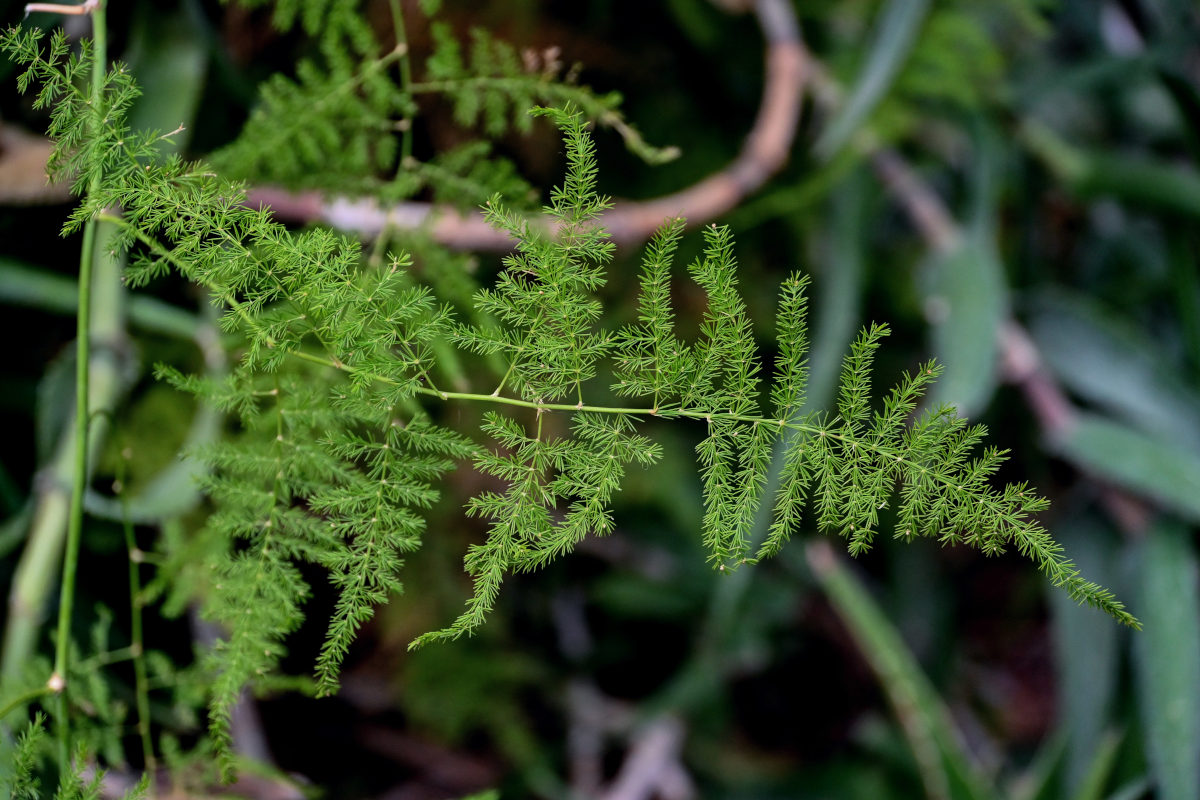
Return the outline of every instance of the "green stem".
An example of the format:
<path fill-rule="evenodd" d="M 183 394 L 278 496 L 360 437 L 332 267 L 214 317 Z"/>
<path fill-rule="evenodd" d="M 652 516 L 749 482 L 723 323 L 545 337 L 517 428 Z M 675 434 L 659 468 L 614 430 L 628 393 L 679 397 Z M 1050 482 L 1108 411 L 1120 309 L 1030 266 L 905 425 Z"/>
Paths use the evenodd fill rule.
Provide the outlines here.
<path fill-rule="evenodd" d="M 80 261 L 76 351 L 76 402 L 74 426 L 75 449 L 68 531 L 63 563 L 54 667 L 51 681 L 59 695 L 58 712 L 58 751 L 60 775 L 67 775 L 70 767 L 69 727 L 65 686 L 69 665 L 70 626 L 75 596 L 75 586 L 83 524 L 83 500 L 88 480 L 88 422 L 91 290 L 96 232 L 99 221 L 93 218 L 85 225 Z M 93 59 L 91 67 L 92 136 L 100 138 L 103 115 L 103 95 L 107 58 L 107 36 L 104 6 L 102 1 L 92 11 L 93 33 Z M 93 177 L 88 188 L 89 197 L 99 192 L 101 177 L 98 171 Z"/>
<path fill-rule="evenodd" d="M 76 280 L 47 272 L 43 269 L 0 258 L 0 303 L 33 307 L 42 311 L 72 315 L 78 312 L 78 286 Z M 135 296 L 128 301 L 129 323 L 146 331 L 184 339 L 194 339 L 204 324 L 194 313 L 149 296 Z M 97 218 L 107 221 L 113 217 L 103 214 Z"/>
<path fill-rule="evenodd" d="M 69 524 L 71 494 L 75 465 L 75 425 L 66 420 L 51 461 L 40 466 L 34 505 L 25 534 L 25 545 L 13 577 L 0 661 L 0 686 L 19 680 L 47 629 L 45 614 L 52 594 L 57 594 Z M 95 268 L 92 278 L 92 308 L 89 319 L 89 412 L 94 418 L 88 429 L 88 470 L 91 475 L 109 425 L 107 416 L 94 417 L 99 410 L 113 408 L 125 387 L 126 366 L 125 323 L 126 296 L 120 280 L 121 262 L 105 256 L 112 248 L 112 226 L 98 228 L 93 247 Z M 71 314 L 77 313 L 78 285 L 71 280 Z"/>
<path fill-rule="evenodd" d="M 516 365 L 516 361 L 513 359 L 497 387 L 493 392 L 493 396 L 499 396 Z"/>
<path fill-rule="evenodd" d="M 289 137 L 309 125 L 309 120 L 322 111 L 332 99 L 358 88 L 372 74 L 385 69 L 394 62 L 404 57 L 405 52 L 398 47 L 379 58 L 365 64 L 349 78 L 312 102 L 306 114 L 293 114 L 281 124 L 273 124 L 279 121 L 274 119 L 272 126 L 258 131 L 263 146 L 278 148 L 286 145 Z"/>
<path fill-rule="evenodd" d="M 412 71 L 405 25 L 400 0 L 389 0 L 390 8 L 396 41 L 395 52 L 399 54 L 399 65 L 400 79 L 399 88 L 402 93 L 408 94 L 408 88 L 412 83 Z M 406 164 L 412 157 L 413 134 L 412 129 L 413 123 L 412 116 L 407 116 L 401 121 L 404 125 L 402 131 L 401 156 L 399 170 L 406 169 Z"/>
<path fill-rule="evenodd" d="M 102 667 L 134 660 L 137 658 L 137 649 L 132 645 L 94 654 L 75 663 L 73 667 L 77 672 L 84 673 Z"/>
<path fill-rule="evenodd" d="M 536 410 L 540 412 L 551 411 L 580 412 L 669 418 L 685 418 L 709 421 L 724 420 L 769 425 L 779 428 L 827 438 L 849 444 L 860 445 L 877 453 L 882 451 L 870 443 L 832 430 L 830 426 L 774 418 L 707 410 L 613 407 L 588 405 L 583 403 L 568 404 L 527 401 L 493 394 L 480 394 L 442 391 L 421 387 L 414 392 L 444 400 L 462 400 L 506 405 Z M 956 491 L 966 488 L 937 471 L 929 472 L 927 467 L 912 460 L 888 454 L 895 464 L 908 466 L 924 474 L 928 472 L 931 479 Z M 290 355 L 313 363 L 348 372 L 353 370 L 342 362 L 302 351 L 290 351 Z M 381 375 L 371 375 L 372 379 L 395 386 L 396 381 Z"/>
<path fill-rule="evenodd" d="M 54 692 L 49 686 L 43 686 L 31 689 L 16 696 L 0 709 L 0 719 L 2 719 L 14 710 L 21 707 L 38 698 Z"/>
<path fill-rule="evenodd" d="M 142 746 L 145 769 L 152 774 L 156 765 L 150 733 L 150 715 L 144 643 L 142 611 L 143 602 L 141 592 L 139 565 L 145 560 L 142 552 L 137 546 L 133 525 L 130 518 L 126 488 L 126 466 L 129 452 L 126 448 L 122 453 L 117 480 L 120 486 L 119 494 L 122 512 L 122 526 L 128 554 L 128 568 L 131 622 L 131 649 L 134 662 L 137 717 L 137 728 Z"/>
<path fill-rule="evenodd" d="M 185 264 L 178 260 L 171 251 L 120 216 L 101 212 L 95 219 L 110 223 L 132 232 L 136 239 L 157 255 L 171 263 L 182 275 L 189 276 L 190 272 Z M 257 324 L 239 301 L 227 292 L 221 292 L 214 290 L 220 300 L 236 312 L 243 322 L 253 330 L 258 330 Z"/>

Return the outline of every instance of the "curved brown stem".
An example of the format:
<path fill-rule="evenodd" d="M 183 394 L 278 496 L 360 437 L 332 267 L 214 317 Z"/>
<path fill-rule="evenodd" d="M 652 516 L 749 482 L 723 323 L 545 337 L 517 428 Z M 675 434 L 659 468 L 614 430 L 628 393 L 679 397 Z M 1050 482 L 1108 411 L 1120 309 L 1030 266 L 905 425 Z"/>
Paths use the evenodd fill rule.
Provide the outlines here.
<path fill-rule="evenodd" d="M 800 38 L 797 22 L 789 0 L 755 0 L 753 7 L 767 45 L 764 88 L 757 116 L 738 156 L 727 167 L 678 192 L 645 201 L 616 203 L 600 220 L 617 244 L 636 244 L 648 239 L 665 219 L 681 216 L 697 227 L 722 215 L 756 191 L 785 164 L 796 133 L 803 91 L 810 74 L 808 56 Z M 317 192 L 292 193 L 273 187 L 255 187 L 247 193 L 247 203 L 253 206 L 269 206 L 279 219 L 309 223 L 318 222 L 371 239 L 387 228 L 404 229 L 426 226 L 435 240 L 454 249 L 506 251 L 514 244 L 504 232 L 492 229 L 478 213 L 464 214 L 450 207 L 418 202 L 403 202 L 384 207 L 372 199 L 333 198 L 325 201 Z"/>

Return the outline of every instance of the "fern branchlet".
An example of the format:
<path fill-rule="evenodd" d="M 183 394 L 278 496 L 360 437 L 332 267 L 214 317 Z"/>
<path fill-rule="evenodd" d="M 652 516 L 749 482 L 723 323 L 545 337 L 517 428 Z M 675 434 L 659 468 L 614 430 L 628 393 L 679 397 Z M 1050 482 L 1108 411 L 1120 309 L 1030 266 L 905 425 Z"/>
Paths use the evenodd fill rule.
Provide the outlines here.
<path fill-rule="evenodd" d="M 206 166 L 156 156 L 157 135 L 130 133 L 123 116 L 136 90 L 120 67 L 106 81 L 102 135 L 90 136 L 88 98 L 77 88 L 80 66 L 57 34 L 44 55 L 35 34 L 9 33 L 3 46 L 26 67 L 21 86 L 40 81 L 39 104 L 58 103 L 53 123 L 57 165 L 98 186 L 70 220 L 68 229 L 107 209 L 122 208 L 120 244 L 132 251 L 131 284 L 175 270 L 209 290 L 226 332 L 240 340 L 238 366 L 226 380 L 200 379 L 161 367 L 164 378 L 237 416 L 235 435 L 196 454 L 210 469 L 204 485 L 215 506 L 206 530 L 228 542 L 212 571 L 205 612 L 225 630 L 208 661 L 213 677 L 210 714 L 214 739 L 227 742 L 229 715 L 242 689 L 273 674 L 310 593 L 301 565 L 324 568 L 338 596 L 316 669 L 319 692 L 334 691 L 341 662 L 374 608 L 399 589 L 403 555 L 418 547 L 440 478 L 467 460 L 497 485 L 468 501 L 467 516 L 486 522 L 487 534 L 464 558 L 475 589 L 462 614 L 445 629 L 420 636 L 412 646 L 469 635 L 485 621 L 507 576 L 540 569 L 590 537 L 613 531 L 612 501 L 628 471 L 651 466 L 660 447 L 637 430 L 645 418 L 700 425 L 705 436 L 697 448 L 704 505 L 702 538 L 712 564 L 724 570 L 776 553 L 810 516 L 816 528 L 845 537 L 852 554 L 868 550 L 886 518 L 895 518 L 894 536 L 967 544 L 991 555 L 1013 546 L 1073 597 L 1135 627 L 1139 624 L 1107 590 L 1083 579 L 1035 517 L 1047 503 L 1023 484 L 998 487 L 990 480 L 1007 455 L 993 448 L 976 454 L 985 432 L 939 407 L 910 420 L 939 367 L 928 362 L 907 375 L 871 410 L 871 362 L 888 328 L 875 324 L 861 332 L 843 366 L 835 415 L 806 407 L 806 279 L 793 274 L 782 286 L 770 413 L 760 408 L 760 360 L 747 309 L 738 291 L 733 240 L 727 227 L 707 228 L 703 253 L 688 270 L 709 300 L 698 340 L 687 344 L 676 334 L 670 298 L 671 267 L 685 223 L 672 219 L 654 237 L 644 257 L 637 323 L 615 330 L 602 329 L 599 290 L 614 247 L 598 221 L 610 201 L 598 193 L 595 153 L 584 115 L 569 109 L 541 109 L 563 131 L 568 173 L 544 210 L 552 225 L 538 226 L 493 196 L 483 213 L 517 242 L 494 286 L 478 292 L 465 322 L 410 275 L 408 256 L 372 264 L 357 243 L 324 230 L 288 231 L 263 211 L 245 207 L 242 186 L 219 178 Z M 431 379 L 449 346 L 503 359 L 508 372 L 492 393 L 448 390 Z M 490 403 L 478 443 L 440 424 L 433 406 L 463 402 Z M 750 536 L 776 446 L 782 448 L 782 471 L 767 538 L 752 556 Z M 517 92 L 477 107 L 465 83 L 454 97 L 463 121 L 489 120 L 540 94 Z M 602 372 L 611 369 L 615 394 L 639 401 L 633 408 L 588 403 Z M 462 65 L 444 50 L 430 71 L 455 81 Z M 512 69 L 510 55 L 483 44 L 501 74 Z M 365 77 L 344 91 L 374 98 L 373 79 Z M 404 104 L 381 89 L 377 101 L 391 114 Z M 307 92 L 280 89 L 280 109 Z M 545 425 L 546 414 L 570 415 L 570 425 Z M 327 81 L 312 79 L 305 86 L 333 92 Z"/>

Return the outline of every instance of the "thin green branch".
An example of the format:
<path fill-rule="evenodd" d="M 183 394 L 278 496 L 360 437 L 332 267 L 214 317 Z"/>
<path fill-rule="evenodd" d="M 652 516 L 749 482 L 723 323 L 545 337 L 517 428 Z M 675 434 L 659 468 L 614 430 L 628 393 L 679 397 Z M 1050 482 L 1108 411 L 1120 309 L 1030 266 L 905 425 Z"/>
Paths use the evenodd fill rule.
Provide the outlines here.
<path fill-rule="evenodd" d="M 188 274 L 188 268 L 175 257 L 174 253 L 164 247 L 143 231 L 120 216 L 107 213 L 102 213 L 97 215 L 96 219 L 116 225 L 132 232 L 136 239 L 157 255 L 170 263 L 184 275 Z M 257 323 L 240 302 L 227 292 L 217 292 L 218 298 L 233 310 L 243 322 L 253 330 L 258 330 Z"/>
<path fill-rule="evenodd" d="M 59 693 L 58 738 L 58 755 L 60 774 L 67 774 L 70 767 L 69 726 L 64 688 L 69 666 L 70 626 L 75 596 L 75 586 L 83 524 L 83 501 L 87 486 L 88 462 L 89 332 L 94 244 L 99 220 L 94 218 L 85 225 L 80 260 L 76 353 L 75 455 L 67 540 L 63 563 L 55 657 L 51 684 Z M 93 42 L 91 73 L 91 98 L 94 106 L 92 134 L 98 139 L 101 135 L 103 94 L 107 59 L 107 33 L 103 2 L 92 8 Z M 88 190 L 89 197 L 100 191 L 102 176 L 98 170 L 92 177 Z"/>
<path fill-rule="evenodd" d="M 668 418 L 690 418 L 708 422 L 721 421 L 760 424 L 799 432 L 807 436 L 834 440 L 846 448 L 883 457 L 897 468 L 907 468 L 957 493 L 974 492 L 973 486 L 956 480 L 950 475 L 907 458 L 872 441 L 870 437 L 855 435 L 852 426 L 839 433 L 833 429 L 840 417 L 821 423 L 798 420 L 787 420 L 721 411 L 686 409 L 659 409 L 595 406 L 582 403 L 572 404 L 536 402 L 490 394 L 440 391 L 419 386 L 415 393 L 445 400 L 459 400 L 498 404 L 535 410 L 540 424 L 543 412 L 554 411 Z M 994 499 L 979 497 L 978 502 L 993 507 L 996 515 L 1015 534 L 1012 542 L 1022 553 L 1033 557 L 1058 586 L 1063 586 L 1076 598 L 1098 604 L 1123 623 L 1135 628 L 1141 627 L 1136 619 L 1103 597 L 1096 599 L 1092 593 L 1095 588 L 1080 577 L 1073 564 L 1026 532 L 1024 536 L 1017 536 L 1022 530 L 1021 520 L 1011 513 L 1002 512 Z M 349 372 L 350 368 L 340 362 L 302 351 L 292 351 L 292 355 L 317 364 Z M 368 378 L 391 384 L 396 382 L 383 376 L 367 373 Z"/>
<path fill-rule="evenodd" d="M 149 773 L 155 770 L 155 759 L 150 732 L 150 716 L 147 668 L 145 656 L 142 612 L 143 602 L 139 569 L 141 563 L 145 561 L 144 553 L 138 548 L 133 525 L 130 517 L 126 486 L 126 470 L 129 454 L 129 448 L 122 451 L 117 478 L 122 516 L 122 526 L 127 550 L 131 624 L 130 632 L 132 657 L 134 662 L 137 721 L 136 727 L 141 741 L 144 762 Z"/>
<path fill-rule="evenodd" d="M 31 307 L 47 312 L 75 315 L 78 310 L 78 283 L 69 277 L 57 275 L 31 265 L 0 258 L 0 302 Z M 130 298 L 128 305 L 129 324 L 150 332 L 163 334 L 183 339 L 195 339 L 203 324 L 196 314 L 153 297 L 140 295 Z M 106 214 L 100 217 L 104 222 L 114 218 Z"/>
<path fill-rule="evenodd" d="M 46 685 L 28 690 L 14 697 L 6 704 L 0 708 L 0 720 L 16 709 L 24 706 L 34 700 L 50 694 L 54 694 L 57 691 L 49 685 Z"/>
<path fill-rule="evenodd" d="M 366 63 L 343 82 L 331 88 L 321 97 L 315 100 L 304 115 L 294 115 L 283 124 L 264 129 L 268 134 L 266 140 L 261 142 L 264 147 L 279 146 L 287 141 L 294 131 L 305 127 L 311 124 L 311 116 L 316 115 L 323 111 L 333 98 L 356 89 L 365 82 L 369 75 L 383 70 L 397 61 L 406 58 L 407 46 L 402 47 L 398 44 L 393 50 L 374 60 Z"/>
<path fill-rule="evenodd" d="M 78 673 L 90 671 L 105 666 L 134 660 L 137 656 L 137 647 L 131 645 L 95 654 L 85 659 L 79 660 L 72 668 Z"/>
<path fill-rule="evenodd" d="M 771 425 L 812 435 L 825 436 L 844 443 L 859 445 L 876 453 L 884 453 L 883 449 L 874 446 L 870 441 L 837 433 L 826 426 L 759 416 L 713 411 L 684 409 L 615 407 L 590 405 L 582 402 L 575 404 L 548 403 L 522 400 L 494 394 L 481 394 L 458 392 L 446 392 L 424 387 L 416 389 L 416 393 L 445 400 L 461 400 L 506 405 L 531 409 L 539 412 L 556 411 L 670 418 L 688 418 L 708 421 L 721 420 Z M 339 361 L 303 351 L 292 351 L 290 355 L 309 362 L 348 372 L 352 369 Z M 952 489 L 961 489 L 965 487 L 936 472 L 932 472 L 930 477 Z M 924 471 L 924 467 L 910 460 L 888 454 L 894 462 Z M 395 385 L 396 381 L 386 376 L 371 374 L 371 378 L 382 383 Z"/>
<path fill-rule="evenodd" d="M 399 89 L 406 94 L 410 93 L 408 88 L 412 83 L 412 70 L 405 24 L 400 0 L 389 0 L 390 9 L 396 43 L 394 51 L 398 56 L 400 78 Z M 413 135 L 413 121 L 411 116 L 406 115 L 401 121 L 402 131 L 401 156 L 397 170 L 406 169 L 409 161 L 412 157 Z"/>

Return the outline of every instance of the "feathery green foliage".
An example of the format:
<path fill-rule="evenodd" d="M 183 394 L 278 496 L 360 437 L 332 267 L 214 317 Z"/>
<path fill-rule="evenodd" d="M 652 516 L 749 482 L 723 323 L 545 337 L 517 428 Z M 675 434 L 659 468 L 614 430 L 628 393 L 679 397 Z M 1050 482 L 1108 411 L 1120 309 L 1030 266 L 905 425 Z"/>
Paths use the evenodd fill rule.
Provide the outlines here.
<path fill-rule="evenodd" d="M 510 128 L 526 132 L 531 124 L 525 111 L 536 105 L 560 107 L 573 105 L 587 118 L 616 130 L 630 150 L 649 164 L 665 163 L 678 157 L 679 149 L 672 147 L 655 147 L 646 142 L 637 130 L 618 112 L 622 97 L 616 91 L 599 96 L 588 89 L 573 84 L 574 70 L 564 80 L 558 79 L 562 66 L 554 49 L 539 53 L 528 51 L 519 56 L 512 46 L 491 36 L 486 30 L 477 28 L 470 31 L 471 44 L 467 58 L 463 58 L 461 45 L 447 25 L 435 22 L 432 29 L 436 49 L 426 63 L 428 79 L 410 87 L 414 93 L 438 91 L 453 103 L 456 120 L 467 128 L 480 123 L 489 135 L 498 136 Z"/>
<path fill-rule="evenodd" d="M 214 167 L 225 176 L 302 188 L 355 193 L 394 201 L 431 189 L 437 199 L 472 208 L 497 192 L 516 199 L 530 192 L 509 161 L 492 156 L 488 141 L 472 141 L 423 162 L 396 135 L 408 136 L 420 109 L 419 97 L 442 96 L 453 105 L 456 120 L 467 129 L 479 126 L 488 137 L 499 137 L 511 129 L 527 133 L 532 123 L 527 111 L 532 105 L 575 105 L 589 118 L 618 130 L 631 150 L 650 164 L 674 159 L 677 149 L 651 147 L 619 113 L 620 94 L 599 95 L 573 83 L 574 73 L 564 76 L 553 52 L 519 55 L 514 47 L 479 29 L 472 31 L 468 58 L 464 60 L 458 40 L 446 23 L 434 22 L 431 29 L 435 48 L 426 63 L 426 76 L 410 77 L 408 44 L 401 40 L 385 51 L 357 12 L 358 0 L 305 3 L 276 3 L 273 19 L 284 30 L 298 22 L 320 42 L 320 58 L 300 60 L 294 78 L 275 74 L 262 88 L 259 102 L 237 139 L 211 157 Z M 399 81 L 390 74 L 399 65 Z M 397 27 L 397 39 L 403 36 L 403 25 Z"/>
<path fill-rule="evenodd" d="M 686 373 L 690 362 L 690 349 L 673 335 L 673 312 L 670 302 L 670 266 L 685 227 L 685 220 L 675 219 L 665 224 L 655 235 L 646 250 L 641 284 L 639 325 L 620 331 L 615 345 L 616 357 L 613 371 L 617 380 L 612 389 L 621 397 L 653 396 L 653 410 L 674 398 L 674 392 Z"/>
<path fill-rule="evenodd" d="M 500 485 L 468 500 L 467 515 L 489 522 L 487 537 L 464 557 L 475 590 L 462 614 L 446 628 L 417 637 L 412 646 L 469 635 L 483 623 L 508 575 L 536 570 L 614 526 L 610 505 L 628 469 L 653 465 L 661 451 L 636 425 L 649 417 L 705 426 L 706 436 L 696 448 L 705 509 L 701 534 L 710 562 L 725 571 L 773 554 L 800 529 L 806 506 L 819 529 L 842 535 L 855 555 L 869 549 L 889 510 L 898 538 L 930 537 L 993 554 L 1013 546 L 1073 597 L 1135 627 L 1138 623 L 1108 591 L 1082 578 L 1034 517 L 1047 503 L 1022 484 L 997 488 L 989 482 L 1006 455 L 993 447 L 975 455 L 985 431 L 937 407 L 909 421 L 938 368 L 930 362 L 905 377 L 873 411 L 870 368 L 887 326 L 865 328 L 844 361 L 836 415 L 806 410 L 806 279 L 794 274 L 781 287 L 774 383 L 766 392 L 728 228 L 706 228 L 704 252 L 687 270 L 709 299 L 698 341 L 685 344 L 675 333 L 668 284 L 684 221 L 668 221 L 646 251 L 636 326 L 603 330 L 598 292 L 613 250 L 600 216 L 611 203 L 598 193 L 596 160 L 586 118 L 610 122 L 614 98 L 597 99 L 539 76 L 523 76 L 513 51 L 477 35 L 469 70 L 444 31 L 426 83 L 372 88 L 392 56 L 302 74 L 299 83 L 275 86 L 260 124 L 277 138 L 259 152 L 228 150 L 222 159 L 235 171 L 289 180 L 348 135 L 347 172 L 391 166 L 395 153 L 364 138 L 394 115 L 414 112 L 404 94 L 437 89 L 453 98 L 460 121 L 496 132 L 531 100 L 575 100 L 581 108 L 539 109 L 561 129 L 567 153 L 567 176 L 544 210 L 548 228 L 491 197 L 484 215 L 516 242 L 494 287 L 478 291 L 467 323 L 412 278 L 408 256 L 374 265 L 357 243 L 320 229 L 293 233 L 243 202 L 244 192 L 203 165 L 155 156 L 159 135 L 129 132 L 124 113 L 136 91 L 121 67 L 110 73 L 104 98 L 90 98 L 77 86 L 87 64 L 69 56 L 59 34 L 43 56 L 36 33 L 9 33 L 3 45 L 43 87 L 38 103 L 58 102 L 51 131 L 58 141 L 57 166 L 96 188 L 71 217 L 68 231 L 103 213 L 119 226 L 118 244 L 132 253 L 129 281 L 135 287 L 173 269 L 206 289 L 222 312 L 221 327 L 239 342 L 237 366 L 226 379 L 197 378 L 162 365 L 160 376 L 237 417 L 231 437 L 193 453 L 211 469 L 203 484 L 214 506 L 204 534 L 220 539 L 204 613 L 222 626 L 222 638 L 209 655 L 211 737 L 228 756 L 230 714 L 243 688 L 263 685 L 275 673 L 310 591 L 302 567 L 323 568 L 339 595 L 316 668 L 318 691 L 331 693 L 356 632 L 400 585 L 403 555 L 418 547 L 439 478 L 465 459 Z M 507 372 L 490 394 L 440 389 L 446 345 L 504 360 Z M 485 447 L 438 423 L 434 403 L 492 403 L 480 431 Z M 752 554 L 750 531 L 763 499 L 772 449 L 782 440 L 784 465 L 767 540 Z M 645 399 L 642 407 L 593 406 L 584 399 L 610 367 L 618 396 Z M 551 432 L 546 414 L 571 415 L 569 436 Z M 342 113 L 359 134 L 322 126 Z M 264 159 L 291 152 L 286 169 Z"/>
<path fill-rule="evenodd" d="M 41 800 L 51 796 L 43 793 L 37 770 L 45 749 L 47 716 L 39 711 L 30 720 L 18 736 L 10 763 L 6 765 L 10 769 L 0 783 L 0 788 L 8 789 L 8 796 L 13 800 Z M 86 748 L 80 743 L 73 762 L 73 769 L 60 777 L 57 787 L 52 795 L 55 800 L 99 800 L 102 796 L 104 771 L 95 771 L 89 778 L 85 778 L 85 760 Z M 149 785 L 149 775 L 145 775 L 123 796 L 123 800 L 140 800 L 148 795 Z"/>
<path fill-rule="evenodd" d="M 213 163 L 223 174 L 306 188 L 380 191 L 380 180 L 370 181 L 363 176 L 394 171 L 397 153 L 393 116 L 413 113 L 412 99 L 401 93 L 385 72 L 398 59 L 397 50 L 381 56 L 364 58 L 361 62 L 324 68 L 311 60 L 300 61 L 294 80 L 275 74 L 261 89 L 260 103 L 235 141 L 212 156 Z"/>
<path fill-rule="evenodd" d="M 36 763 L 38 759 L 38 750 L 45 737 L 46 716 L 39 711 L 21 733 L 18 739 L 12 762 L 12 770 L 8 780 L 9 797 L 15 800 L 36 800 L 40 797 L 39 782 L 35 774 Z"/>
<path fill-rule="evenodd" d="M 502 582 L 508 573 L 534 571 L 573 549 L 586 535 L 607 535 L 614 525 L 607 506 L 620 486 L 627 465 L 635 462 L 647 467 L 660 457 L 659 448 L 647 438 L 633 434 L 633 423 L 628 417 L 582 412 L 576 415 L 573 425 L 574 439 L 543 437 L 540 412 L 535 435 L 531 437 L 518 422 L 489 411 L 482 430 L 507 452 L 485 452 L 475 459 L 476 468 L 507 483 L 505 493 L 487 492 L 471 499 L 466 513 L 492 521 L 486 544 L 472 546 L 464 561 L 467 573 L 474 578 L 475 590 L 464 612 L 446 629 L 424 634 L 411 643 L 414 647 L 471 633 L 482 624 L 495 603 Z M 555 519 L 556 508 L 566 510 L 560 519 Z"/>
<path fill-rule="evenodd" d="M 398 149 L 395 133 L 395 118 L 410 118 L 416 111 L 412 98 L 387 74 L 390 68 L 405 57 L 405 50 L 398 45 L 385 53 L 360 9 L 360 0 L 312 0 L 308 2 L 273 2 L 272 23 L 284 32 L 298 25 L 318 42 L 319 57 L 300 59 L 293 77 L 276 74 L 261 85 L 259 103 L 234 141 L 211 156 L 212 164 L 225 176 L 277 183 L 294 187 L 367 191 L 390 196 L 416 190 L 411 181 L 402 184 L 373 177 L 394 172 Z M 243 4 L 252 7 L 266 4 L 257 0 Z"/>
<path fill-rule="evenodd" d="M 582 403 L 581 384 L 595 375 L 596 361 L 610 348 L 608 337 L 593 330 L 602 310 L 593 293 L 604 283 L 602 265 L 611 259 L 613 245 L 594 222 L 610 202 L 595 193 L 596 166 L 591 141 L 584 135 L 582 118 L 555 112 L 557 120 L 565 126 L 568 144 L 569 175 L 567 184 L 555 192 L 546 213 L 557 227 L 553 236 L 536 229 L 526 216 L 508 212 L 495 197 L 486 208 L 487 221 L 510 234 L 517 243 L 517 252 L 505 258 L 505 268 L 494 289 L 485 289 L 477 293 L 475 307 L 498 322 L 485 328 L 475 326 L 458 329 L 455 340 L 463 347 L 483 354 L 502 353 L 510 365 L 508 373 L 496 390 L 498 394 L 509 382 L 523 399 L 550 403 L 572 393 Z"/>

